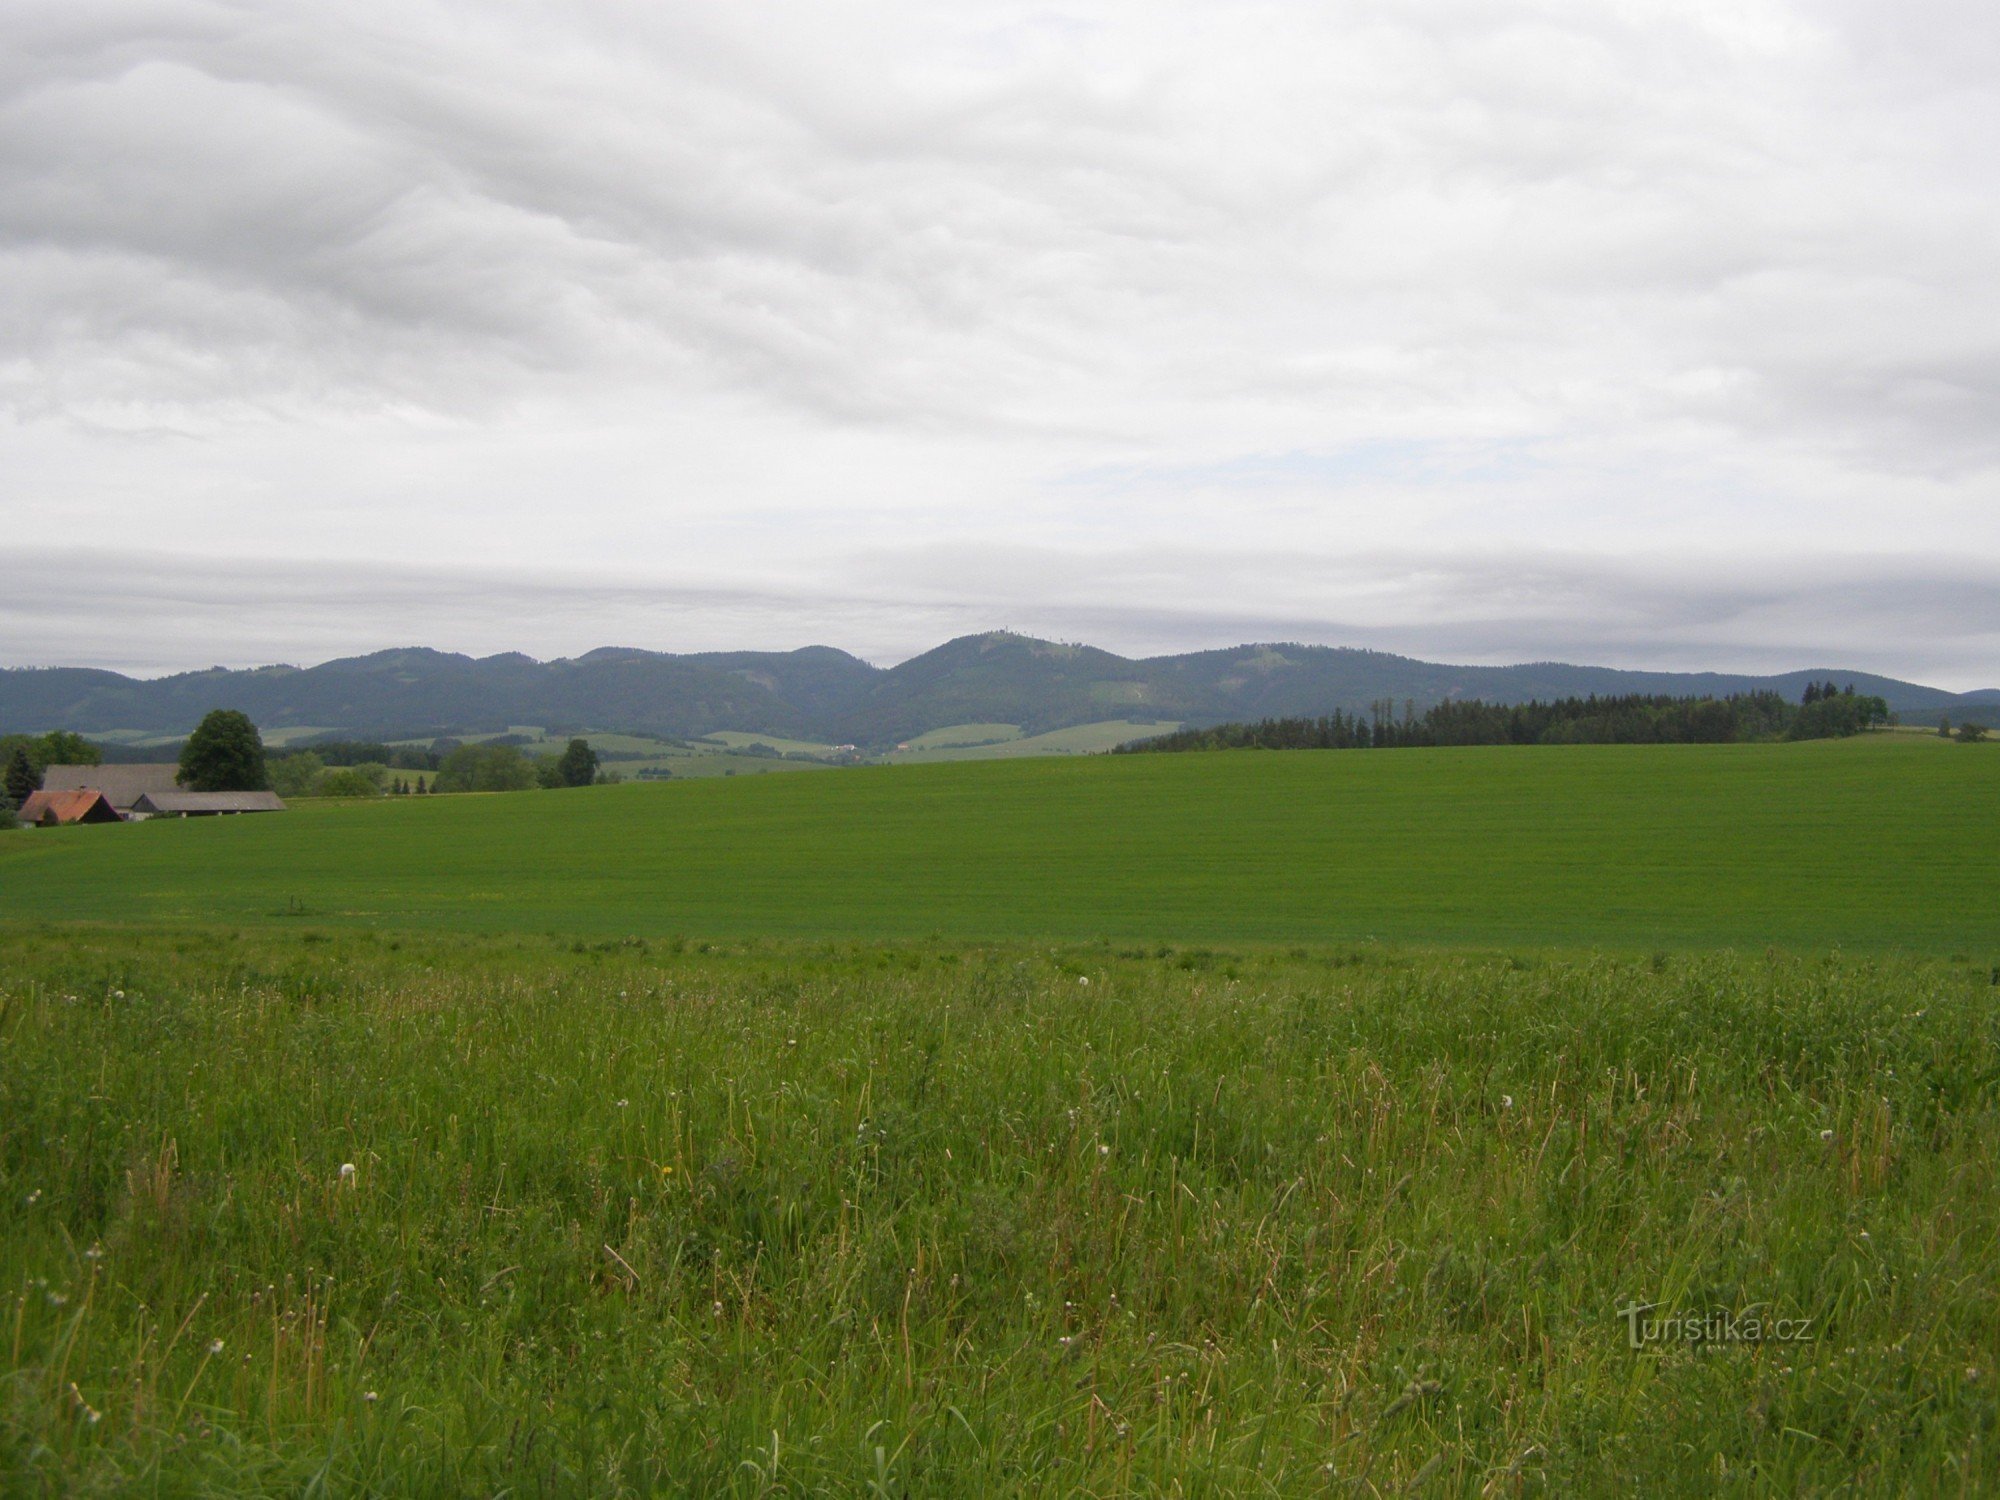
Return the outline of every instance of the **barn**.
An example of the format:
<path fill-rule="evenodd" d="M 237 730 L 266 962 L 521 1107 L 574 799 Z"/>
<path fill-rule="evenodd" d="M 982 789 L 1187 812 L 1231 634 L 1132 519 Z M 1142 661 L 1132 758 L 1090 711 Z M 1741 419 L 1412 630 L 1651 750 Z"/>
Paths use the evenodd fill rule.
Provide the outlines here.
<path fill-rule="evenodd" d="M 77 824 L 113 823 L 121 821 L 119 814 L 102 792 L 94 789 L 36 790 L 24 800 L 18 812 L 20 821 L 31 826 L 50 827 Z"/>
<path fill-rule="evenodd" d="M 100 792 L 120 815 L 129 815 L 140 796 L 150 792 L 172 792 L 177 790 L 177 765 L 170 763 L 144 763 L 140 764 L 88 765 L 52 764 L 44 770 L 41 785 L 44 791 L 94 790 Z"/>
<path fill-rule="evenodd" d="M 276 794 L 267 791 L 207 792 L 162 791 L 147 791 L 138 798 L 131 809 L 133 818 L 213 816 L 286 811 L 286 805 Z"/>

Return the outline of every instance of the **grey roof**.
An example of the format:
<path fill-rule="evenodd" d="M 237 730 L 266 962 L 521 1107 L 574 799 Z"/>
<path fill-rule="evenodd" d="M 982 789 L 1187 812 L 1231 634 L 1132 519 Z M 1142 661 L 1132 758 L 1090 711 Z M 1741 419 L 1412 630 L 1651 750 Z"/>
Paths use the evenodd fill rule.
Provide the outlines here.
<path fill-rule="evenodd" d="M 133 807 L 135 812 L 167 814 L 206 814 L 285 811 L 286 806 L 276 793 L 266 791 L 210 792 L 146 792 Z"/>
<path fill-rule="evenodd" d="M 50 765 L 45 769 L 41 789 L 51 791 L 89 789 L 100 790 L 113 807 L 121 811 L 129 811 L 141 796 L 151 792 L 171 793 L 178 790 L 176 780 L 177 766 L 169 762 L 93 766 L 81 765 Z"/>

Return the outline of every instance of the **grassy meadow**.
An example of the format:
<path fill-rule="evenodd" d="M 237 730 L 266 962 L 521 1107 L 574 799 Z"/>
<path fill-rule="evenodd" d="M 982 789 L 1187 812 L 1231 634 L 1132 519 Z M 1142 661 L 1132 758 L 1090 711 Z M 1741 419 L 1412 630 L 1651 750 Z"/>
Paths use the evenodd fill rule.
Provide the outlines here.
<path fill-rule="evenodd" d="M 1077 758 L 312 805 L 281 815 L 0 835 L 0 1335 L 0 1495 L 1980 1494 L 2000 1461 L 2000 753 L 1886 737 L 1846 743 Z"/>
<path fill-rule="evenodd" d="M 2000 1309 L 2000 995 L 1987 968 L 1947 960 L 1819 955 L 1601 957 L 1048 945 L 692 943 L 218 929 L 201 932 L 15 934 L 0 985 L 0 1282 L 10 1290 L 0 1466 L 8 1494 L 804 1494 L 1977 1493 L 1995 1472 Z M 1638 1304 L 1652 1317 L 1806 1319 L 1787 1340 L 1630 1343 Z"/>

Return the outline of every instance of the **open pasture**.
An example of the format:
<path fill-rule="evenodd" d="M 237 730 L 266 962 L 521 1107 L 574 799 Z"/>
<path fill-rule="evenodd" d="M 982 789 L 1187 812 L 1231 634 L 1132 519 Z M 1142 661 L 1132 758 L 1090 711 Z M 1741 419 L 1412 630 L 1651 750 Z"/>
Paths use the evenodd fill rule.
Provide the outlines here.
<path fill-rule="evenodd" d="M 642 935 L 1305 942 L 1382 940 L 1456 944 L 1903 948 L 2000 960 L 2000 754 L 1985 746 L 1941 747 L 1888 737 L 1805 744 L 1196 754 L 877 768 L 490 796 L 407 798 L 298 808 L 280 816 L 25 832 L 0 837 L 0 920 L 311 922 Z"/>

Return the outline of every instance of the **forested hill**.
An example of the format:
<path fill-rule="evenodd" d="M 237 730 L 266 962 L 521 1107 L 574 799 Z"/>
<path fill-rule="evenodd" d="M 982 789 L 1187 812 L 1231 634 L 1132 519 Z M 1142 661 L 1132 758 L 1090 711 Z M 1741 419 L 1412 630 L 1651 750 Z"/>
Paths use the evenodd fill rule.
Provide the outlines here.
<path fill-rule="evenodd" d="M 1008 723 L 1034 733 L 1108 719 L 1173 720 L 1194 724 L 1368 713 L 1371 704 L 1392 700 L 1397 715 L 1467 698 L 1500 705 L 1590 696 L 1649 695 L 1716 698 L 1767 691 L 1796 702 L 1807 685 L 1831 676 L 1907 717 L 1994 710 L 2000 691 L 1961 695 L 1900 680 L 1821 667 L 1773 676 L 1639 672 L 1563 664 L 1475 667 L 1426 662 L 1379 652 L 1280 643 L 1133 660 L 1089 647 L 1000 632 L 964 637 L 886 670 L 837 649 L 677 654 L 614 648 L 545 663 L 517 653 L 478 658 L 420 648 L 386 651 L 317 665 L 208 670 L 146 680 L 85 668 L 0 669 L 0 732 L 57 729 L 183 734 L 214 706 L 240 708 L 265 728 L 307 726 L 371 737 L 495 731 L 518 725 L 693 735 L 732 730 L 880 748 L 958 723 Z"/>
<path fill-rule="evenodd" d="M 1339 711 L 1315 718 L 1285 718 L 1185 730 L 1119 746 L 1120 754 L 1241 749 L 1360 749 L 1492 745 L 1605 744 L 1717 744 L 1768 740 L 1840 738 L 1887 723 L 1892 713 L 1884 699 L 1830 683 L 1809 684 L 1797 704 L 1770 690 L 1715 698 L 1633 695 L 1575 698 L 1503 706 L 1474 700 L 1439 703 L 1420 714 L 1384 700 L 1365 715 Z"/>

